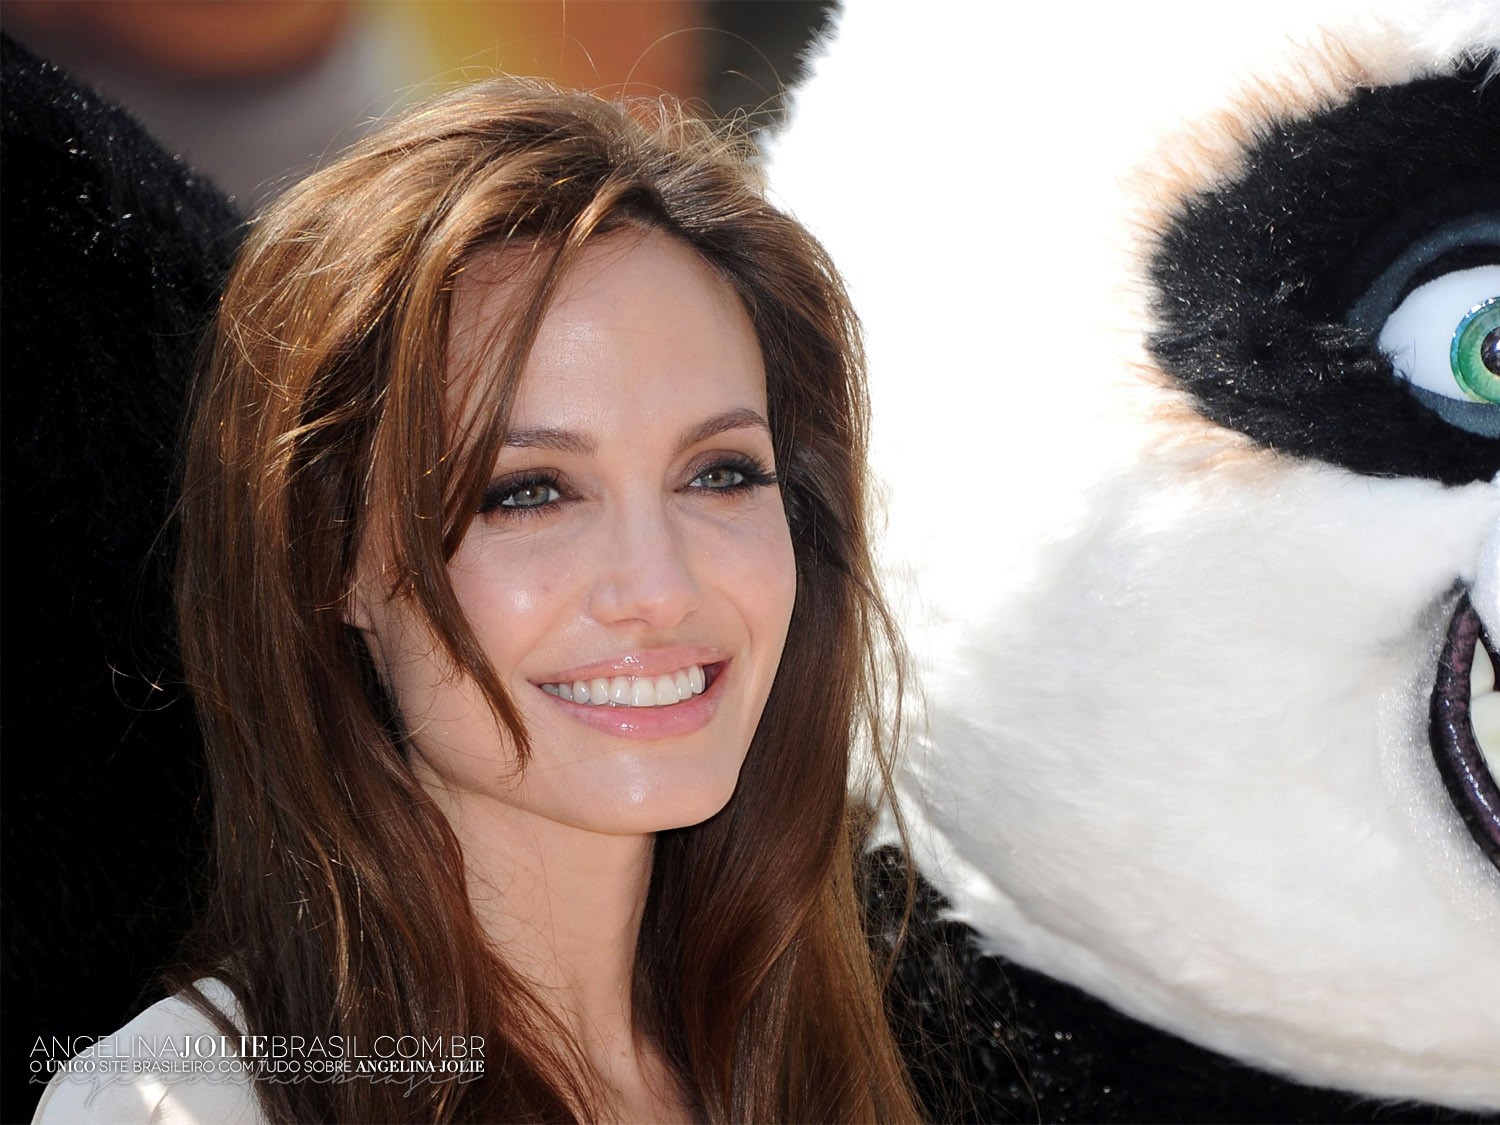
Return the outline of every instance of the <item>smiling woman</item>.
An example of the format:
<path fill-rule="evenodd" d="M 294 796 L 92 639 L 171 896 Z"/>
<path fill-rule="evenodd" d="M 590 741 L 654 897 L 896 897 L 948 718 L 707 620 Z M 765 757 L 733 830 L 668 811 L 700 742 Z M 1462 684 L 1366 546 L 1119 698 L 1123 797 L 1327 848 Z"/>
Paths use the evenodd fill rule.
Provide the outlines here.
<path fill-rule="evenodd" d="M 763 199 L 746 151 L 659 105 L 625 107 L 532 84 L 503 82 L 471 87 L 413 111 L 286 195 L 257 222 L 222 300 L 213 353 L 198 388 L 187 455 L 178 592 L 183 647 L 209 749 L 217 839 L 216 892 L 178 993 L 129 1024 L 118 1043 L 53 1082 L 39 1115 L 276 1120 L 903 1120 L 918 1114 L 889 1031 L 858 905 L 854 861 L 865 814 L 849 802 L 852 743 L 862 738 L 886 781 L 879 699 L 899 697 L 899 662 L 865 542 L 865 405 L 857 335 L 839 280 L 816 242 Z M 103 1081 L 97 1065 L 163 1039 L 214 1031 L 219 1082 L 156 1064 Z"/>
<path fill-rule="evenodd" d="M 455 596 L 520 717 L 533 751 L 523 772 L 513 751 L 496 756 L 496 725 L 473 679 L 454 679 L 421 615 L 404 599 L 390 597 L 390 577 L 374 550 L 366 550 L 352 613 L 412 735 L 410 763 L 444 807 L 471 857 L 501 850 L 507 870 L 527 849 L 554 856 L 576 830 L 635 835 L 696 824 L 718 812 L 730 798 L 776 673 L 794 601 L 796 565 L 777 482 L 763 367 L 753 327 L 735 292 L 694 253 L 668 235 L 625 232 L 590 244 L 562 283 L 537 334 L 520 380 L 504 443 L 475 521 L 448 566 Z M 455 294 L 448 368 L 465 373 L 459 389 L 487 374 L 474 346 L 494 334 L 516 294 L 506 278 L 507 252 L 499 249 L 465 272 Z"/>

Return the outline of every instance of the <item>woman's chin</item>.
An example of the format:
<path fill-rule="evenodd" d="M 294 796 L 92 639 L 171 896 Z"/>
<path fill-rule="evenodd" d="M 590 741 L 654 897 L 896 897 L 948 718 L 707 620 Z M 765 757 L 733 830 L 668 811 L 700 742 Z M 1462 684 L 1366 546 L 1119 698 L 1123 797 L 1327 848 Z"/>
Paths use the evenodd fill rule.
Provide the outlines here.
<path fill-rule="evenodd" d="M 671 779 L 657 786 L 641 787 L 629 793 L 629 799 L 621 803 L 615 812 L 619 833 L 651 833 L 689 827 L 711 819 L 723 810 L 733 795 L 738 771 L 729 778 L 704 778 L 691 782 L 679 777 Z"/>

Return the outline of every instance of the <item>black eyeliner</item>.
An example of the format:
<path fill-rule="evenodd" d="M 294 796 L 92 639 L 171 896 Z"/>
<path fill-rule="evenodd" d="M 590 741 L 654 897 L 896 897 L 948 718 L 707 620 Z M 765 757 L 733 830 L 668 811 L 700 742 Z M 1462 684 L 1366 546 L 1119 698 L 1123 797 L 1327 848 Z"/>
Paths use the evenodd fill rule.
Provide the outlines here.
<path fill-rule="evenodd" d="M 695 481 L 712 471 L 727 469 L 739 474 L 743 479 L 734 485 L 717 488 L 703 488 L 702 492 L 733 493 L 755 488 L 780 484 L 780 477 L 763 463 L 749 455 L 734 454 L 711 460 L 692 476 Z"/>
<path fill-rule="evenodd" d="M 563 498 L 567 495 L 557 474 L 544 471 L 528 471 L 494 480 L 486 487 L 477 510 L 477 515 L 484 516 L 503 509 L 509 514 L 526 513 L 542 510 L 553 505 L 547 504 L 532 506 L 505 506 L 504 500 L 522 489 L 541 486 L 553 489 Z"/>

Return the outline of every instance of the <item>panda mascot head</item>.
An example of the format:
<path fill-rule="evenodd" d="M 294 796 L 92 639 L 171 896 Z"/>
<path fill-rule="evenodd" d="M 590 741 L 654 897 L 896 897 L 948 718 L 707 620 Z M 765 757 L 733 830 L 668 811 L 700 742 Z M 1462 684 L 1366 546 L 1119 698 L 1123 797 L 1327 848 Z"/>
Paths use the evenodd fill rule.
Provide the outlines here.
<path fill-rule="evenodd" d="M 1269 0 L 1251 5 L 931 6 L 849 5 L 795 98 L 790 125 L 772 147 L 772 183 L 846 270 L 871 353 L 877 466 L 889 491 L 886 567 L 903 597 L 924 709 L 905 777 L 919 866 L 988 950 L 1093 995 L 1143 1023 L 1295 1082 L 1477 1111 L 1500 1108 L 1500 709 L 1494 673 L 1500 628 L 1500 7 L 1492 0 Z"/>

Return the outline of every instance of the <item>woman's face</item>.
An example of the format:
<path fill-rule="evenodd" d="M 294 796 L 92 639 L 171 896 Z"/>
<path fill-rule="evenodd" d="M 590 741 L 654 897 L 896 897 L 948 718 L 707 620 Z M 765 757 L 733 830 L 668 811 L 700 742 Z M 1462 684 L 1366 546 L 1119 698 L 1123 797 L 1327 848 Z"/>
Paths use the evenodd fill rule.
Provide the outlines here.
<path fill-rule="evenodd" d="M 509 431 L 481 509 L 449 569 L 457 599 L 524 721 L 533 755 L 523 771 L 473 681 L 456 673 L 407 599 L 386 599 L 379 559 L 363 557 L 353 619 L 362 629 L 413 740 L 412 769 L 449 801 L 611 834 L 647 832 L 696 823 L 718 812 L 731 795 L 778 666 L 794 600 L 795 562 L 773 462 L 763 365 L 752 327 L 738 296 L 691 251 L 664 235 L 610 236 L 584 252 L 547 315 L 520 382 Z M 449 371 L 465 371 L 513 294 L 502 279 L 503 251 L 467 269 L 454 297 Z"/>

